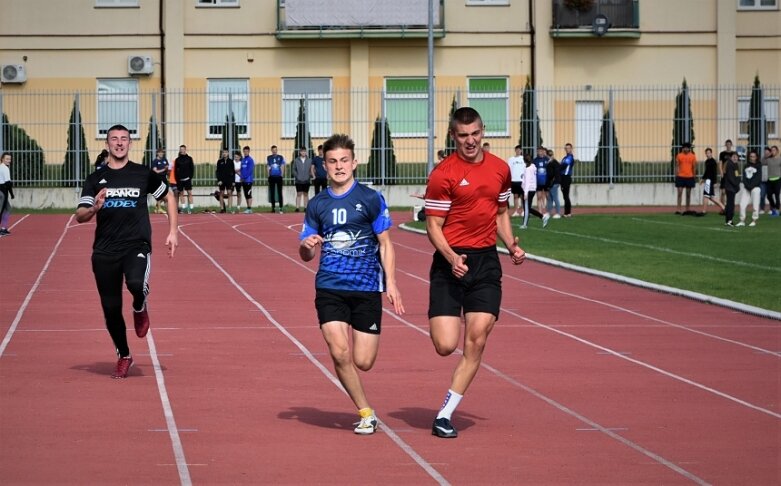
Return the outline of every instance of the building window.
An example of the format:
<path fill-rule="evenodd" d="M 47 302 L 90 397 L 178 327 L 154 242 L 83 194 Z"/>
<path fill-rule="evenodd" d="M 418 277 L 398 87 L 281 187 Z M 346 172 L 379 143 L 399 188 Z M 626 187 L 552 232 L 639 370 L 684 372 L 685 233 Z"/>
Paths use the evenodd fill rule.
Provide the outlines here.
<path fill-rule="evenodd" d="M 332 135 L 332 90 L 330 78 L 291 78 L 283 80 L 283 138 L 291 138 L 295 136 L 301 100 L 305 100 L 304 105 L 308 129 L 312 137 L 325 138 Z"/>
<path fill-rule="evenodd" d="M 195 6 L 202 7 L 239 7 L 239 0 L 197 0 L 197 5 Z"/>
<path fill-rule="evenodd" d="M 466 0 L 466 6 L 506 6 L 510 5 L 510 0 Z"/>
<path fill-rule="evenodd" d="M 385 83 L 385 114 L 394 137 L 422 137 L 428 134 L 428 78 L 386 78 Z"/>
<path fill-rule="evenodd" d="M 128 128 L 132 138 L 138 138 L 138 123 L 139 115 L 138 92 L 138 81 L 134 79 L 100 79 L 98 83 L 98 137 L 106 135 L 110 127 L 117 124 L 121 124 Z"/>
<path fill-rule="evenodd" d="M 486 136 L 505 136 L 509 135 L 508 124 L 508 108 L 509 98 L 506 78 L 468 78 L 468 104 L 479 112 L 484 123 Z"/>
<path fill-rule="evenodd" d="M 778 0 L 739 0 L 738 5 L 738 10 L 773 10 L 777 9 L 778 5 Z"/>
<path fill-rule="evenodd" d="M 139 7 L 139 0 L 95 0 L 95 7 Z"/>
<path fill-rule="evenodd" d="M 764 98 L 764 113 L 766 124 L 766 136 L 769 138 L 778 138 L 779 105 L 779 98 Z M 739 138 L 748 138 L 749 127 L 750 97 L 743 97 L 738 99 L 738 106 Z"/>
<path fill-rule="evenodd" d="M 236 130 L 240 138 L 249 138 L 248 131 L 248 114 L 249 110 L 248 93 L 248 79 L 209 79 L 207 83 L 208 99 L 208 138 L 220 138 L 229 116 L 232 112 L 236 125 Z"/>

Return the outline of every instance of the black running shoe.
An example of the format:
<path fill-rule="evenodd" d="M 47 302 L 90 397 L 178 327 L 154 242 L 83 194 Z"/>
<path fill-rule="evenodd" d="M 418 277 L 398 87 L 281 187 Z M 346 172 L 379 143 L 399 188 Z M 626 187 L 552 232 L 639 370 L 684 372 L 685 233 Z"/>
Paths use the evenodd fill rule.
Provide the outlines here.
<path fill-rule="evenodd" d="M 432 429 L 432 435 L 442 438 L 455 438 L 459 435 L 452 425 L 449 419 L 445 418 L 438 418 L 433 422 Z"/>

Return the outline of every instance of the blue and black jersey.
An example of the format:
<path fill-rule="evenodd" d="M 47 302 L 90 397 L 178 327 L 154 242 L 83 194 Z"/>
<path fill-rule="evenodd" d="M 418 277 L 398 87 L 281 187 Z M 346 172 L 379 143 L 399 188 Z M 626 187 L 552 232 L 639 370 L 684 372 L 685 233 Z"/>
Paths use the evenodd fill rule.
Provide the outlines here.
<path fill-rule="evenodd" d="M 379 243 L 376 235 L 388 230 L 392 223 L 385 200 L 379 192 L 356 182 L 344 195 L 334 195 L 329 188 L 315 196 L 308 204 L 303 229 L 300 235 L 301 240 L 318 233 L 324 240 L 320 256 L 320 264 L 315 283 L 316 288 L 354 291 L 385 292 L 385 277 L 379 255 Z"/>
<path fill-rule="evenodd" d="M 561 167 L 560 168 L 560 172 L 562 176 L 572 176 L 575 162 L 574 156 L 571 154 L 566 154 L 562 159 L 560 163 Z"/>

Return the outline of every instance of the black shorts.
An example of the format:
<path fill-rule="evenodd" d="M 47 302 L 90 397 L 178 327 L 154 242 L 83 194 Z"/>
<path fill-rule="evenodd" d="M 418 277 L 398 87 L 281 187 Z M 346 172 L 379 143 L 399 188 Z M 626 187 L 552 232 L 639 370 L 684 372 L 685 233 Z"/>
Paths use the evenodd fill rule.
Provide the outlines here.
<path fill-rule="evenodd" d="M 181 181 L 177 180 L 176 184 L 178 192 L 187 191 L 191 191 L 192 189 L 192 179 L 187 179 L 189 180 Z"/>
<path fill-rule="evenodd" d="M 245 198 L 246 199 L 252 198 L 252 183 L 250 182 L 244 182 L 243 184 L 242 182 L 242 187 Z"/>
<path fill-rule="evenodd" d="M 303 192 L 305 193 L 309 191 L 310 187 L 310 183 L 306 182 L 308 183 L 295 183 L 296 192 Z"/>
<path fill-rule="evenodd" d="M 465 276 L 458 280 L 452 273 L 452 266 L 439 252 L 435 252 L 430 272 L 430 289 L 428 318 L 439 316 L 458 316 L 470 312 L 484 312 L 492 314 L 498 319 L 502 294 L 501 284 L 502 272 L 498 254 L 495 246 L 481 249 L 464 249 L 452 248 L 456 253 L 467 255 L 466 265 L 470 268 Z"/>
<path fill-rule="evenodd" d="M 715 184 L 713 180 L 709 179 L 705 179 L 703 185 L 703 195 L 707 197 L 714 197 L 715 195 Z"/>
<path fill-rule="evenodd" d="M 522 185 L 522 182 L 511 182 L 511 193 L 515 195 L 522 196 L 523 196 L 524 193 Z"/>
<path fill-rule="evenodd" d="M 219 188 L 226 191 L 232 191 L 234 186 L 234 182 L 231 180 L 225 180 L 223 181 L 219 181 L 218 184 Z"/>
<path fill-rule="evenodd" d="M 677 188 L 681 187 L 682 188 L 691 188 L 695 187 L 696 182 L 694 177 L 690 178 L 681 177 L 675 176 L 675 187 Z"/>
<path fill-rule="evenodd" d="M 372 334 L 380 334 L 382 313 L 382 294 L 378 292 L 345 291 L 330 289 L 316 289 L 315 305 L 320 325 L 333 321 L 346 322 L 357 331 Z"/>

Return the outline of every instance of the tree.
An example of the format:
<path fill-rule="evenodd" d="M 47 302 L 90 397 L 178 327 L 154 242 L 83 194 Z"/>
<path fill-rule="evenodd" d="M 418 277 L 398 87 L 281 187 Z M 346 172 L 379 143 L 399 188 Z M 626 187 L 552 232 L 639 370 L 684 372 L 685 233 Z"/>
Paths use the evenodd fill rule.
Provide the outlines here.
<path fill-rule="evenodd" d="M 755 77 L 750 100 L 748 126 L 748 151 L 755 150 L 760 158 L 762 157 L 762 151 L 767 145 L 766 117 L 764 111 L 764 102 L 763 89 L 760 83 L 759 77 L 757 74 Z"/>
<path fill-rule="evenodd" d="M 291 160 L 293 160 L 299 156 L 298 152 L 301 147 L 306 148 L 308 157 L 313 157 L 314 153 L 312 147 L 311 137 L 308 128 L 306 99 L 299 99 L 299 105 L 298 116 L 296 126 L 296 131 L 294 141 L 294 151 Z"/>
<path fill-rule="evenodd" d="M 535 100 L 536 92 L 531 86 L 529 78 L 527 81 L 522 97 L 522 113 L 520 123 L 520 135 L 518 144 L 522 146 L 523 154 L 534 158 L 535 148 L 543 145 L 542 135 L 540 125 L 538 113 L 535 107 Z"/>
<path fill-rule="evenodd" d="M 595 167 L 596 182 L 613 182 L 615 178 L 621 174 L 622 170 L 622 163 L 619 150 L 617 135 L 610 111 L 608 109 L 604 114 L 600 132 L 599 148 L 594 161 Z M 612 154 L 612 171 L 610 162 L 611 152 Z M 611 130 L 612 132 L 612 141 L 611 138 Z"/>
<path fill-rule="evenodd" d="M 142 163 L 147 167 L 151 167 L 151 164 L 155 157 L 157 149 L 164 148 L 164 142 L 160 131 L 153 116 L 149 120 L 149 125 Z"/>
<path fill-rule="evenodd" d="M 375 121 L 371 147 L 371 151 L 368 163 L 368 178 L 373 184 L 384 185 L 394 185 L 396 182 L 396 158 L 389 125 L 386 119 L 378 116 Z M 384 174 L 383 171 L 383 153 L 384 155 Z"/>
<path fill-rule="evenodd" d="M 691 100 L 687 83 L 685 77 L 676 98 L 671 148 L 671 165 L 672 173 L 675 174 L 676 161 L 676 157 L 682 145 L 687 142 L 693 145 L 695 137 L 691 107 Z"/>
<path fill-rule="evenodd" d="M 241 150 L 240 146 L 238 130 L 234 114 L 231 111 L 230 116 L 226 115 L 226 122 L 222 131 L 222 135 L 221 150 L 228 150 L 231 157 L 233 156 L 233 152 Z"/>
<path fill-rule="evenodd" d="M 2 120 L 3 144 L 2 151 L 12 152 L 13 160 L 11 167 L 11 177 L 15 185 L 25 185 L 31 182 L 44 180 L 44 173 L 45 155 L 43 150 L 36 141 L 29 136 L 23 128 L 10 123 L 7 115 L 2 112 Z"/>
<path fill-rule="evenodd" d="M 91 171 L 91 167 L 88 150 L 80 112 L 77 103 L 75 98 L 69 120 L 67 135 L 67 146 L 64 163 L 62 167 L 62 179 L 66 185 L 73 186 L 80 185 Z"/>
<path fill-rule="evenodd" d="M 451 137 L 450 128 L 450 122 L 453 118 L 455 111 L 459 108 L 457 100 L 456 95 L 454 95 L 451 105 L 450 113 L 448 119 L 447 132 L 445 142 L 445 155 L 448 156 L 456 151 L 455 140 Z"/>

